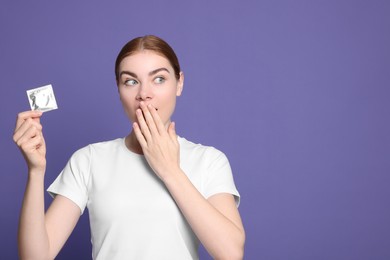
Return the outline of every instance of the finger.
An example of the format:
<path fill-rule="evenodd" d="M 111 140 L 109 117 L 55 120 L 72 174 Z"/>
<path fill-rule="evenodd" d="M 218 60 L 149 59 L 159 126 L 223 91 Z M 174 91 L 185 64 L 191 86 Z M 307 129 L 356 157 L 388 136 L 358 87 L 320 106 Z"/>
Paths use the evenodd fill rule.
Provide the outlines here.
<path fill-rule="evenodd" d="M 146 147 L 147 145 L 146 139 L 145 139 L 144 135 L 143 135 L 138 123 L 134 122 L 133 125 L 133 129 L 135 133 L 137 139 L 141 146 L 142 147 Z"/>
<path fill-rule="evenodd" d="M 149 104 L 147 107 L 146 104 L 143 102 L 141 102 L 140 105 L 141 108 L 146 122 L 148 127 L 151 134 L 151 135 L 155 135 L 158 134 L 157 128 L 153 118 L 151 114 L 150 110 L 154 108 Z"/>
<path fill-rule="evenodd" d="M 37 111 L 38 110 L 34 111 L 25 111 L 18 114 L 16 122 L 15 131 L 21 126 L 26 119 L 31 118 L 38 118 L 38 119 L 42 116 L 43 112 L 41 111 Z"/>
<path fill-rule="evenodd" d="M 45 148 L 46 146 L 46 144 L 45 139 L 43 135 L 42 131 L 40 131 L 41 141 L 42 139 L 42 144 Z"/>
<path fill-rule="evenodd" d="M 19 138 L 20 136 L 24 134 L 24 132 L 28 130 L 29 128 L 33 126 L 37 128 L 37 129 L 41 131 L 42 129 L 42 125 L 38 122 L 31 118 L 27 118 L 19 127 L 19 128 L 14 131 L 14 140 Z"/>
<path fill-rule="evenodd" d="M 24 144 L 30 141 L 30 139 L 31 139 L 37 136 L 42 136 L 40 130 L 39 130 L 34 126 L 32 126 L 29 128 L 17 139 L 15 141 L 18 146 L 22 148 Z"/>
<path fill-rule="evenodd" d="M 34 151 L 43 147 L 44 147 L 45 143 L 42 135 L 36 135 L 35 137 L 31 138 L 27 141 L 25 142 L 21 145 L 21 149 L 26 152 Z"/>
<path fill-rule="evenodd" d="M 148 108 L 150 113 L 152 117 L 156 128 L 159 134 L 167 133 L 165 132 L 167 131 L 156 109 L 151 105 L 149 105 Z"/>
<path fill-rule="evenodd" d="M 151 135 L 147 124 L 144 117 L 143 113 L 141 109 L 137 109 L 136 112 L 136 114 L 138 122 L 138 126 L 141 132 L 146 140 L 147 141 L 151 140 Z"/>
<path fill-rule="evenodd" d="M 43 112 L 41 111 L 36 110 L 34 111 L 25 111 L 18 114 L 16 124 L 16 128 L 18 128 L 26 119 L 31 118 L 38 118 L 42 116 Z"/>
<path fill-rule="evenodd" d="M 34 137 L 38 135 L 40 135 L 40 131 L 34 126 L 32 126 L 28 128 L 16 141 L 17 144 L 20 145 L 25 142 Z"/>
<path fill-rule="evenodd" d="M 27 130 L 32 127 L 35 127 L 38 131 L 42 131 L 42 125 L 39 123 L 30 118 L 27 118 L 18 129 L 14 132 L 13 139 L 16 143 L 16 141 L 21 138 L 20 137 L 24 135 Z"/>

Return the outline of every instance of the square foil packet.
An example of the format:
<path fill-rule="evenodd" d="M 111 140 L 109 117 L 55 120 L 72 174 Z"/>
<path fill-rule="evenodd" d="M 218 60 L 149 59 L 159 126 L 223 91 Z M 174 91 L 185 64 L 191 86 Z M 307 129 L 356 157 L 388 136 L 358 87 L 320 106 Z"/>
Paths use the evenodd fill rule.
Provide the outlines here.
<path fill-rule="evenodd" d="M 51 84 L 25 91 L 27 92 L 28 99 L 30 104 L 31 110 L 38 110 L 44 112 L 50 111 L 58 108 L 57 105 L 52 86 Z"/>

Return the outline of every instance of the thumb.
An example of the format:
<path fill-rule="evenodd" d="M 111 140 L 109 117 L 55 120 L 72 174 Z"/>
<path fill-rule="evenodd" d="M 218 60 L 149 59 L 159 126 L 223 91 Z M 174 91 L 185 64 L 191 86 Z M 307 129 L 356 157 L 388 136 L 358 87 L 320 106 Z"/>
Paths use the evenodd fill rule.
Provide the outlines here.
<path fill-rule="evenodd" d="M 34 115 L 33 115 L 32 119 L 37 122 L 40 123 L 40 120 L 43 114 L 43 112 L 41 111 L 37 111 L 39 110 L 35 111 L 38 112 Z"/>

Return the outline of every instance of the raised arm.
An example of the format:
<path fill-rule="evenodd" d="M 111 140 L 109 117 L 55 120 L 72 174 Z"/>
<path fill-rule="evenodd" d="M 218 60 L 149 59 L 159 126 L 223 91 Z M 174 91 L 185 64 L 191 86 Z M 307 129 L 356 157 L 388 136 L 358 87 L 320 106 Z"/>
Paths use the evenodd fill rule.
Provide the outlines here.
<path fill-rule="evenodd" d="M 179 146 L 176 133 L 175 134 L 174 124 L 170 124 L 167 130 L 160 120 L 157 111 L 151 106 L 147 107 L 143 104 L 141 104 L 142 113 L 137 114 L 138 123 L 134 123 L 134 131 L 143 150 L 146 159 L 154 171 L 164 183 L 191 227 L 210 255 L 215 259 L 242 259 L 244 253 L 245 233 L 239 213 L 235 204 L 233 195 L 224 193 L 214 195 L 206 200 L 195 187 L 180 168 L 179 163 Z"/>
<path fill-rule="evenodd" d="M 20 215 L 18 237 L 19 255 L 21 259 L 54 259 L 74 228 L 80 216 L 80 209 L 72 202 L 66 198 L 61 196 L 56 197 L 45 215 L 44 202 L 44 177 L 46 169 L 46 147 L 41 125 L 40 120 L 43 112 L 35 111 L 27 111 L 19 114 L 17 118 L 13 139 L 21 151 L 26 161 L 28 169 L 28 175 L 26 187 Z"/>

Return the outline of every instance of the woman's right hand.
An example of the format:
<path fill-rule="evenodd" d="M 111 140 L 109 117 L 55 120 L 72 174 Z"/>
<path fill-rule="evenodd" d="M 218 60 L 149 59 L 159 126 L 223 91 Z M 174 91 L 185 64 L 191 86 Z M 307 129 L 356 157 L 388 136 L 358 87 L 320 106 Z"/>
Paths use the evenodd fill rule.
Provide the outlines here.
<path fill-rule="evenodd" d="M 46 147 L 44 138 L 42 132 L 42 126 L 40 123 L 40 118 L 42 115 L 42 111 L 24 111 L 26 112 L 19 113 L 17 118 L 16 125 L 14 132 L 13 139 L 21 151 L 27 163 L 30 172 L 33 171 L 38 171 L 44 174 L 46 167 Z"/>

